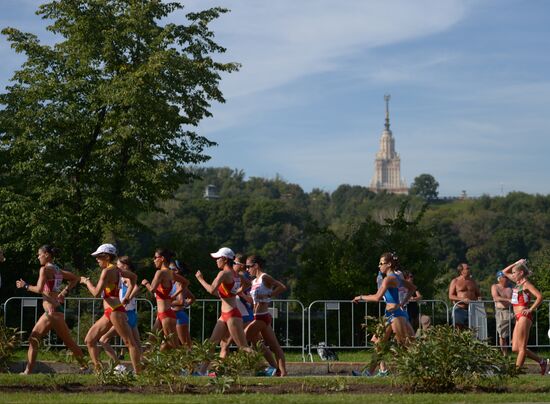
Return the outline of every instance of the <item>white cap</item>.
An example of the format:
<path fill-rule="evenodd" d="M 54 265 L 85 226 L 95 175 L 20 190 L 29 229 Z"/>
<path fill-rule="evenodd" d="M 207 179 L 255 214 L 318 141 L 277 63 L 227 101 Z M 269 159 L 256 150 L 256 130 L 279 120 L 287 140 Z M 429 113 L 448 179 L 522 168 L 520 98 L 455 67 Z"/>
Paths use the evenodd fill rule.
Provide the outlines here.
<path fill-rule="evenodd" d="M 99 246 L 95 252 L 90 255 L 95 256 L 93 257 L 97 256 L 101 254 L 107 254 L 115 256 L 117 255 L 117 250 L 115 246 L 111 244 L 103 244 Z"/>
<path fill-rule="evenodd" d="M 216 258 L 224 257 L 228 258 L 232 260 L 235 258 L 235 254 L 234 253 L 231 249 L 226 247 L 221 247 L 217 252 L 209 254 L 212 256 L 212 257 L 218 259 Z"/>

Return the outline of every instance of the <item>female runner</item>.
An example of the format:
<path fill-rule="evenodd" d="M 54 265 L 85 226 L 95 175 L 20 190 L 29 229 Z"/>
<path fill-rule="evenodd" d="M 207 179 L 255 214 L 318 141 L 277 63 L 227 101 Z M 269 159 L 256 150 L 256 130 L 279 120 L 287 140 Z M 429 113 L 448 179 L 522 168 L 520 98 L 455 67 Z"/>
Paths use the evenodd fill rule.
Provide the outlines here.
<path fill-rule="evenodd" d="M 254 344 L 260 339 L 260 335 L 275 355 L 277 366 L 277 376 L 287 376 L 286 364 L 284 353 L 272 328 L 272 319 L 269 313 L 268 308 L 272 298 L 286 291 L 287 287 L 282 283 L 274 279 L 262 270 L 265 266 L 265 261 L 261 256 L 253 255 L 246 259 L 246 267 L 249 273 L 255 278 L 252 282 L 251 294 L 254 304 L 254 320 L 247 327 L 245 332 L 248 340 Z"/>
<path fill-rule="evenodd" d="M 177 336 L 176 325 L 176 315 L 171 306 L 173 298 L 171 292 L 175 282 L 180 282 L 183 288 L 187 287 L 189 283 L 187 279 L 171 270 L 170 265 L 174 256 L 169 250 L 160 247 L 156 251 L 153 259 L 156 270 L 152 283 L 145 279 L 141 282 L 150 292 L 155 294 L 157 305 L 157 320 L 159 321 L 166 339 L 166 343 L 163 343 L 161 349 L 163 350 L 180 346 L 179 340 Z"/>
<path fill-rule="evenodd" d="M 506 277 L 512 280 L 516 284 L 512 291 L 512 295 L 511 302 L 516 320 L 516 324 L 513 331 L 512 338 L 512 351 L 517 353 L 516 367 L 521 368 L 524 364 L 526 356 L 536 361 L 540 367 L 541 375 L 545 375 L 547 369 L 548 361 L 540 357 L 527 348 L 530 330 L 532 324 L 533 312 L 542 304 L 543 298 L 541 293 L 528 279 L 530 272 L 526 265 L 526 259 L 521 259 L 507 267 L 502 271 Z M 535 302 L 532 302 L 534 296 Z"/>
<path fill-rule="evenodd" d="M 189 322 L 189 317 L 186 312 L 186 309 L 194 303 L 196 299 L 193 293 L 189 289 L 188 287 L 179 282 L 175 282 L 171 294 L 173 298 L 171 306 L 176 315 L 176 329 L 177 335 L 181 344 L 189 348 L 192 348 L 192 340 L 190 335 Z M 186 266 L 185 262 L 180 264 L 178 261 L 173 261 L 173 265 L 169 265 L 173 269 L 175 274 L 181 275 Z"/>
<path fill-rule="evenodd" d="M 61 269 L 54 262 L 54 257 L 59 254 L 59 250 L 48 245 L 44 245 L 38 249 L 37 257 L 41 266 L 39 273 L 39 278 L 36 285 L 30 285 L 22 279 L 17 280 L 15 285 L 19 288 L 23 288 L 28 291 L 42 295 L 43 299 L 44 314 L 40 317 L 33 329 L 29 338 L 29 347 L 27 356 L 28 362 L 23 373 L 28 374 L 32 373 L 36 360 L 39 342 L 43 336 L 53 328 L 57 334 L 63 341 L 67 348 L 71 350 L 83 369 L 88 367 L 83 357 L 83 352 L 70 335 L 70 331 L 64 318 L 64 311 L 63 302 L 69 291 L 77 285 L 79 277 L 67 271 Z M 68 280 L 69 284 L 65 288 L 61 290 L 63 280 Z"/>
<path fill-rule="evenodd" d="M 137 278 L 136 274 L 130 271 L 117 268 L 115 264 L 117 249 L 111 244 L 103 244 L 92 254 L 95 258 L 102 271 L 95 287 L 88 277 L 81 277 L 80 282 L 85 285 L 94 297 L 103 296 L 104 315 L 99 318 L 90 329 L 85 337 L 85 341 L 93 363 L 97 372 L 101 367 L 97 343 L 101 337 L 114 326 L 116 332 L 120 335 L 129 351 L 130 356 L 134 371 L 137 375 L 141 371 L 140 358 L 140 351 L 133 337 L 124 306 L 129 300 L 125 297 L 121 303 L 119 296 L 119 286 L 121 277 L 127 278 L 130 285 L 127 294 L 131 297 Z"/>
<path fill-rule="evenodd" d="M 385 253 L 381 255 L 379 263 L 379 271 L 385 276 L 382 281 L 376 294 L 370 295 L 361 295 L 354 297 L 353 303 L 364 302 L 378 302 L 384 300 L 386 303 L 385 316 L 387 326 L 385 336 L 373 336 L 373 340 L 376 344 L 388 340 L 394 333 L 398 343 L 405 346 L 414 335 L 413 329 L 409 322 L 407 313 L 402 309 L 402 305 L 406 305 L 408 301 L 416 290 L 416 287 L 411 283 L 403 279 L 394 272 L 397 270 L 398 263 L 396 257 L 391 253 Z M 399 289 L 400 285 L 409 290 L 402 302 L 399 298 Z M 377 363 L 374 363 L 368 374 L 372 374 Z"/>
<path fill-rule="evenodd" d="M 134 340 L 141 354 L 142 350 L 140 336 L 137 324 L 136 302 L 135 298 L 139 291 L 139 287 L 134 287 L 130 296 L 128 294 L 130 283 L 128 279 L 124 277 L 121 277 L 119 296 L 119 300 L 122 301 L 126 299 L 128 303 L 124 305 L 129 325 L 131 329 Z M 109 343 L 109 340 L 116 335 L 116 330 L 113 325 L 110 330 L 101 337 L 99 341 L 107 355 L 116 363 L 119 359 L 114 350 Z M 123 256 L 118 258 L 117 263 L 117 268 L 135 273 L 135 267 L 131 260 L 128 256 Z"/>
<path fill-rule="evenodd" d="M 233 262 L 235 255 L 233 251 L 226 247 L 222 247 L 215 253 L 211 253 L 211 256 L 216 259 L 216 264 L 219 270 L 218 274 L 211 284 L 207 283 L 200 270 L 196 272 L 195 276 L 208 293 L 220 297 L 222 303 L 221 308 L 222 313 L 215 326 L 209 341 L 215 344 L 219 344 L 224 337 L 227 331 L 240 350 L 244 350 L 248 352 L 253 352 L 247 345 L 243 324 L 242 316 L 237 304 L 237 295 L 241 287 L 241 279 L 237 272 L 233 269 Z M 208 365 L 207 362 L 200 367 L 199 374 L 204 374 Z"/>

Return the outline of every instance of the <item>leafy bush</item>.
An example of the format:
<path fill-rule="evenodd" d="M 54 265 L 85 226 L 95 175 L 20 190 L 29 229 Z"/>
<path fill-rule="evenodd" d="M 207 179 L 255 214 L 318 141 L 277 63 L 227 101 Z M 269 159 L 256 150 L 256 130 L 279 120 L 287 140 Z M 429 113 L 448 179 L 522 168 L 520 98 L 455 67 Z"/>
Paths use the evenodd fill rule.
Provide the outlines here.
<path fill-rule="evenodd" d="M 263 356 L 258 349 L 251 353 L 240 350 L 230 354 L 225 359 L 217 358 L 211 363 L 210 368 L 215 372 L 218 377 L 222 376 L 238 378 L 241 376 L 255 376 L 258 371 L 264 367 L 264 361 Z"/>
<path fill-rule="evenodd" d="M 98 384 L 103 385 L 123 386 L 127 386 L 131 385 L 136 381 L 136 377 L 134 372 L 127 370 L 119 370 L 115 362 L 110 359 L 108 367 L 103 367 L 99 369 L 96 375 L 97 376 Z"/>
<path fill-rule="evenodd" d="M 406 347 L 391 347 L 395 354 L 390 365 L 397 371 L 407 390 L 432 392 L 449 391 L 457 387 L 467 388 L 478 387 L 496 387 L 504 382 L 507 378 L 516 376 L 518 372 L 511 358 L 502 356 L 500 350 L 496 349 L 477 339 L 473 331 L 469 330 L 459 330 L 447 325 L 430 327 L 424 336 L 414 341 Z"/>
<path fill-rule="evenodd" d="M 8 367 L 9 362 L 11 361 L 16 349 L 19 345 L 18 340 L 22 331 L 19 331 L 15 328 L 10 328 L 5 326 L 4 323 L 3 318 L 0 317 L 0 371 L 6 371 Z"/>

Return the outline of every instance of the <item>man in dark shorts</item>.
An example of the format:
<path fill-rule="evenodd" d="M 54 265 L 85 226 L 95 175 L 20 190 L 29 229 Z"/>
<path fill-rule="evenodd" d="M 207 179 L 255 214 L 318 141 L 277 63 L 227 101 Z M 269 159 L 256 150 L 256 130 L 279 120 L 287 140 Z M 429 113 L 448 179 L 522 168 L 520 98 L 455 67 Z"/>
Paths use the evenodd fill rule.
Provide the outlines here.
<path fill-rule="evenodd" d="M 468 313 L 469 315 L 468 307 L 470 302 L 473 301 L 481 300 L 481 296 L 479 287 L 476 282 L 472 279 L 469 265 L 465 263 L 460 263 L 457 268 L 458 276 L 451 281 L 449 288 L 449 298 L 454 306 L 453 315 L 453 323 L 458 328 L 468 328 L 469 324 Z"/>

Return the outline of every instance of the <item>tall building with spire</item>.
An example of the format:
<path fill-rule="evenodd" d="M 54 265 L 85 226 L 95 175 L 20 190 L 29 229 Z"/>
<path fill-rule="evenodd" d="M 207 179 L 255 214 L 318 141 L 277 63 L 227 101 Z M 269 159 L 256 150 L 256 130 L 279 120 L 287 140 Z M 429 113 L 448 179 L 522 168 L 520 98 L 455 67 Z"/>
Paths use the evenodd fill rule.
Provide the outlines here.
<path fill-rule="evenodd" d="M 408 193 L 408 187 L 401 177 L 400 170 L 400 158 L 395 149 L 395 140 L 390 129 L 389 108 L 390 95 L 385 95 L 384 98 L 386 106 L 385 128 L 382 133 L 380 141 L 380 148 L 376 155 L 374 176 L 371 182 L 369 189 L 375 192 L 379 192 L 384 190 L 390 193 L 400 194 L 404 194 Z"/>

